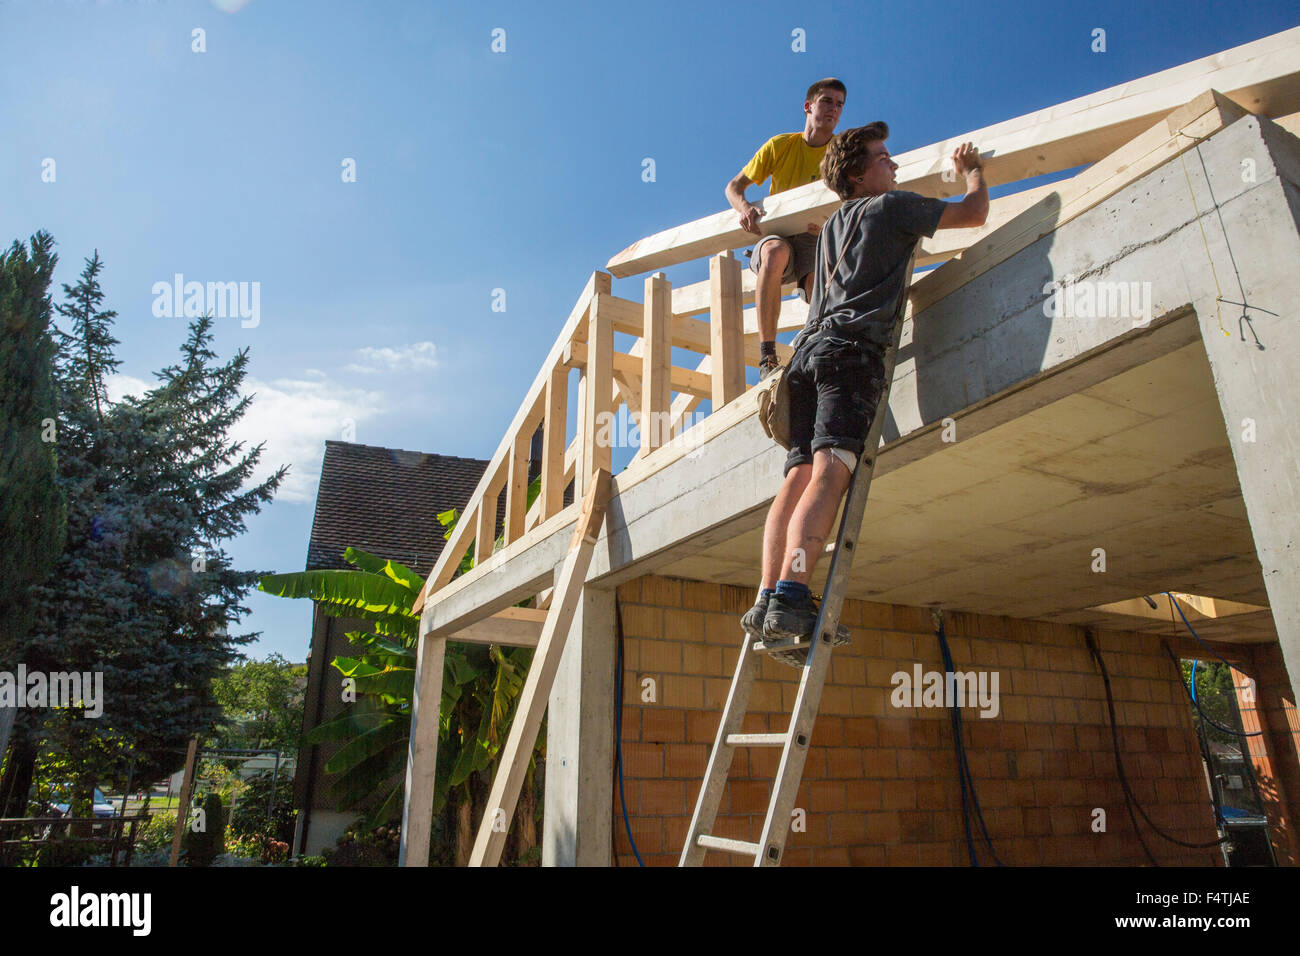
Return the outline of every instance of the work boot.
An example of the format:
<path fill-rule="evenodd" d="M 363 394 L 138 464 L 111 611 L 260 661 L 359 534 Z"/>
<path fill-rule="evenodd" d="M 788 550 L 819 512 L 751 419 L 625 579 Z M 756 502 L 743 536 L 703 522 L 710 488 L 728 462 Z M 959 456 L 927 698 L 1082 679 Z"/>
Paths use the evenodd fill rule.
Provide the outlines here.
<path fill-rule="evenodd" d="M 809 639 L 813 633 L 819 613 L 819 605 L 810 595 L 795 605 L 775 593 L 768 603 L 768 610 L 763 622 L 762 633 L 764 641 L 774 641 L 792 639 L 803 641 Z M 851 638 L 849 630 L 843 625 L 838 625 L 833 645 L 849 644 Z"/>
<path fill-rule="evenodd" d="M 763 381 L 778 370 L 780 366 L 775 358 L 771 358 L 760 361 L 759 368 L 759 380 Z"/>
<path fill-rule="evenodd" d="M 758 640 L 763 640 L 763 625 L 769 606 L 769 598 L 760 595 L 754 605 L 742 617 L 742 627 L 750 636 Z"/>

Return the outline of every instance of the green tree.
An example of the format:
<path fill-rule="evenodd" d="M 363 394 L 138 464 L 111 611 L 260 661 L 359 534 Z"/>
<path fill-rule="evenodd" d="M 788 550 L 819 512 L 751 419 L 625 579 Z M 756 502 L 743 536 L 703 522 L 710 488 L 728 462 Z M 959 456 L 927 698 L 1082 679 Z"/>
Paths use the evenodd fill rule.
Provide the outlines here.
<path fill-rule="evenodd" d="M 213 693 L 223 712 L 218 726 L 216 746 L 233 749 L 271 749 L 297 753 L 303 717 L 303 687 L 306 677 L 306 665 L 294 665 L 278 654 L 272 653 L 264 660 L 249 660 L 231 666 L 214 680 Z"/>
<path fill-rule="evenodd" d="M 66 532 L 66 510 L 62 492 L 56 482 L 57 399 L 53 376 L 54 341 L 50 334 L 51 305 L 48 290 L 57 260 L 50 235 L 40 231 L 30 239 L 30 252 L 16 240 L 8 252 L 0 255 L 0 499 L 3 503 L 0 519 L 0 645 L 0 668 L 11 672 L 31 626 L 33 615 L 30 588 L 47 580 L 62 549 Z M 0 762 L 9 750 L 10 731 L 17 715 L 12 707 L 0 709 Z M 30 768 L 35 756 L 29 736 L 22 734 L 21 750 L 12 766 Z M 29 772 L 21 782 L 12 774 L 4 777 L 10 791 L 20 784 L 24 795 L 31 780 Z M 10 796 L 0 784 L 0 816 L 4 815 Z"/>
<path fill-rule="evenodd" d="M 55 366 L 59 395 L 59 484 L 69 500 L 67 543 L 47 584 L 33 589 L 37 621 L 19 656 L 33 669 L 102 672 L 105 694 L 103 717 L 90 721 L 73 711 L 28 731 L 67 751 L 78 772 L 74 808 L 87 804 L 92 785 L 120 785 L 133 763 L 135 779 L 154 779 L 179 767 L 188 736 L 211 729 L 220 712 L 211 690 L 213 679 L 255 635 L 232 636 L 229 629 L 247 611 L 240 602 L 259 573 L 234 570 L 222 544 L 243 531 L 245 519 L 270 500 L 286 469 L 245 489 L 262 451 L 229 440 L 228 431 L 249 406 L 239 392 L 249 360 L 246 349 L 221 365 L 210 348 L 212 320 L 207 316 L 191 323 L 179 363 L 158 373 L 159 385 L 142 396 L 109 402 L 107 380 L 119 363 L 113 352 L 112 312 L 103 308 L 99 256 L 91 258 L 58 310 L 71 324 L 61 335 Z"/>
<path fill-rule="evenodd" d="M 341 810 L 366 811 L 365 825 L 372 827 L 401 818 L 415 672 L 419 617 L 410 611 L 424 583 L 410 568 L 349 547 L 343 556 L 356 570 L 319 570 L 264 576 L 259 589 L 283 597 L 313 599 L 326 614 L 368 622 L 372 630 L 349 632 L 346 637 L 361 652 L 355 657 L 337 657 L 331 665 L 356 683 L 357 700 L 342 717 L 314 728 L 305 738 L 308 743 L 341 742 L 343 746 L 324 767 L 334 777 L 327 794 Z M 439 726 L 439 756 L 435 778 L 434 813 L 447 816 L 441 832 L 454 835 L 443 848 L 433 847 L 442 862 L 465 862 L 472 844 L 471 820 L 482 817 L 492 773 L 532 657 L 532 649 L 451 644 L 446 649 Z M 535 748 L 517 818 L 534 823 L 534 772 L 544 749 L 544 732 Z M 516 850 L 523 853 L 534 845 L 533 833 L 516 834 Z M 439 516 L 446 522 L 455 522 L 451 512 Z"/>

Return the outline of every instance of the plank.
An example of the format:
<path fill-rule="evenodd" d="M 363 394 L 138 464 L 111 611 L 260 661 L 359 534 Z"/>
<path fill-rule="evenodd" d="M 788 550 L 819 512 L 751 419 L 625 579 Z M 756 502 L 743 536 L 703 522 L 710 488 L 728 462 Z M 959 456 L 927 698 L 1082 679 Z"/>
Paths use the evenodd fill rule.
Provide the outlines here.
<path fill-rule="evenodd" d="M 184 829 L 188 826 L 191 792 L 193 788 L 193 780 L 195 769 L 198 740 L 197 735 L 190 739 L 188 744 L 173 836 L 168 866 L 174 868 L 178 865 Z"/>
<path fill-rule="evenodd" d="M 694 370 L 669 365 L 668 369 L 670 391 L 688 393 L 703 398 L 712 398 L 712 377 Z M 643 366 L 643 357 L 628 353 L 612 352 L 610 358 L 613 373 L 639 381 Z M 574 341 L 566 351 L 563 360 L 568 367 L 586 370 L 588 363 L 587 344 Z M 611 400 L 609 408 L 614 408 Z"/>
<path fill-rule="evenodd" d="M 587 490 L 588 477 L 600 470 L 610 471 L 612 452 L 611 444 L 606 438 L 609 428 L 602 428 L 613 413 L 612 391 L 614 325 L 603 296 L 598 295 L 593 298 L 586 347 L 588 358 L 584 371 L 586 391 L 583 419 L 583 455 L 579 473 L 582 477 L 584 496 Z M 581 343 L 573 343 L 573 348 L 582 348 Z"/>
<path fill-rule="evenodd" d="M 532 436 L 536 432 L 521 428 L 514 437 L 512 450 L 508 460 L 508 476 L 506 484 L 506 510 L 503 542 L 506 546 L 523 536 L 524 530 L 528 483 L 529 456 Z"/>
<path fill-rule="evenodd" d="M 485 493 L 474 510 L 475 520 L 475 564 L 480 563 L 491 556 L 495 548 L 495 526 L 498 507 L 499 493 Z"/>
<path fill-rule="evenodd" d="M 543 521 L 560 511 L 563 506 L 563 494 L 567 484 L 564 480 L 567 419 L 568 381 L 568 369 L 558 364 L 550 370 L 546 390 L 546 410 L 544 419 L 542 480 L 541 491 L 536 503 L 540 505 L 539 519 Z"/>
<path fill-rule="evenodd" d="M 1243 109 L 1212 89 L 1201 94 L 1101 161 L 1069 180 L 1059 183 L 1047 196 L 968 249 L 959 258 L 935 269 L 913 284 L 910 298 L 914 315 L 1110 197 L 1124 187 L 1245 114 Z"/>
<path fill-rule="evenodd" d="M 974 141 L 986 158 L 986 181 L 993 186 L 1097 162 L 1206 88 L 1219 89 L 1254 113 L 1276 118 L 1300 111 L 1300 31 L 1300 26 L 1212 55 L 895 156 L 898 188 L 941 197 L 960 193 L 960 183 L 943 181 L 942 172 L 957 143 Z M 753 243 L 757 237 L 739 228 L 735 211 L 729 209 L 643 238 L 610 259 L 606 268 L 617 278 L 659 269 Z M 762 233 L 786 235 L 805 229 L 808 222 L 824 222 L 841 201 L 821 183 L 814 183 L 764 198 L 758 204 L 766 211 L 761 223 Z"/>
<path fill-rule="evenodd" d="M 548 612 L 532 608 L 510 607 L 498 612 L 490 617 L 473 623 L 447 636 L 448 640 L 460 643 L 487 644 L 510 646 L 537 647 Z"/>
<path fill-rule="evenodd" d="M 509 823 L 513 818 L 520 790 L 540 728 L 573 618 L 580 599 L 609 498 L 610 476 L 608 469 L 600 469 L 595 472 L 575 530 L 568 554 L 556 581 L 554 595 L 505 745 L 500 752 L 497 769 L 471 856 L 470 867 L 499 865 Z M 594 342 L 598 342 L 599 329 L 594 324 L 590 333 Z"/>
<path fill-rule="evenodd" d="M 435 788 L 439 725 L 446 642 L 444 638 L 426 637 L 420 639 L 417 654 L 415 686 L 411 712 L 402 824 L 399 851 L 399 867 L 427 867 L 431 839 L 432 811 Z"/>
<path fill-rule="evenodd" d="M 711 303 L 710 316 L 710 353 L 712 360 L 711 376 L 712 382 L 711 399 L 714 409 L 719 409 L 745 391 L 745 364 L 743 352 L 743 329 L 740 264 L 729 252 L 710 258 Z"/>
<path fill-rule="evenodd" d="M 664 443 L 668 436 L 663 433 L 669 425 L 670 400 L 671 326 L 672 287 L 662 272 L 646 278 L 644 285 L 644 322 L 640 419 L 641 452 L 648 454 Z"/>

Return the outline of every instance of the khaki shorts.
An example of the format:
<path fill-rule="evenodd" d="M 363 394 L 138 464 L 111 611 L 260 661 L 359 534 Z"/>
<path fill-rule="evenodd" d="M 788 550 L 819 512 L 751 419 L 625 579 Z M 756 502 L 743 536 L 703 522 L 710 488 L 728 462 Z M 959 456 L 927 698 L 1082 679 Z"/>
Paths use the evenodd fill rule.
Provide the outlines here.
<path fill-rule="evenodd" d="M 816 263 L 817 236 L 805 232 L 789 236 L 764 236 L 753 249 L 750 259 L 750 269 L 757 275 L 761 261 L 760 251 L 772 240 L 782 239 L 790 245 L 792 252 L 781 280 L 782 284 L 800 281 L 814 271 Z"/>

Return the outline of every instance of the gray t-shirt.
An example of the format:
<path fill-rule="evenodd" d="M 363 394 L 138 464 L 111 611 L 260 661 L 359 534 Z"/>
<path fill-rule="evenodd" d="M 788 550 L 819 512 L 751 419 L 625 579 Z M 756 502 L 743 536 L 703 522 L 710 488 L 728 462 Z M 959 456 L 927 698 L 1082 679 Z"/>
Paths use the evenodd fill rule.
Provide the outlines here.
<path fill-rule="evenodd" d="M 824 295 L 827 300 L 822 321 L 829 324 L 828 331 L 839 338 L 866 343 L 882 351 L 892 344 L 893 326 L 906 291 L 907 269 L 914 247 L 921 237 L 932 237 L 946 205 L 945 201 L 898 189 L 875 197 L 847 201 L 828 219 L 819 236 L 817 262 L 807 324 L 795 340 L 796 347 L 818 328 L 817 320 Z M 849 244 L 828 292 L 826 272 L 839 258 L 847 240 Z"/>

